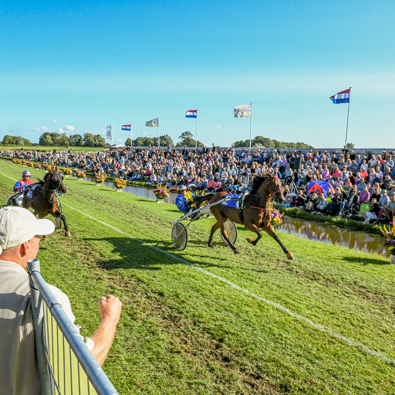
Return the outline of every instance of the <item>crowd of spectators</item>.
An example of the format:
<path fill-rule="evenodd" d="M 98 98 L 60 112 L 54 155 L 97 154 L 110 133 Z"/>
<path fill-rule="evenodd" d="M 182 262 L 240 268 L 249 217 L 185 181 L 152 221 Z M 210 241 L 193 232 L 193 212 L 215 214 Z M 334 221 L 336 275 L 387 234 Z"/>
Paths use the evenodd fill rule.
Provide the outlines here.
<path fill-rule="evenodd" d="M 285 150 L 270 152 L 262 148 L 253 150 L 232 148 L 220 148 L 213 145 L 213 148 L 189 149 L 183 148 L 129 147 L 93 152 L 56 151 L 43 153 L 35 151 L 2 151 L 2 155 L 39 161 L 43 163 L 54 163 L 60 166 L 76 168 L 97 173 L 98 172 L 131 180 L 166 185 L 172 189 L 184 185 L 190 189 L 215 191 L 222 190 L 237 191 L 242 189 L 242 184 L 251 183 L 254 176 L 264 174 L 268 172 L 276 175 L 282 180 L 285 195 L 288 191 L 290 186 L 295 185 L 299 190 L 298 195 L 291 204 L 302 207 L 312 212 L 336 214 L 342 213 L 344 208 L 353 207 L 347 213 L 353 216 L 363 202 L 371 206 L 370 213 L 374 213 L 379 205 L 381 211 L 390 218 L 394 211 L 393 203 L 395 192 L 393 181 L 395 177 L 395 151 L 384 151 L 378 156 L 367 151 L 363 154 L 356 154 L 353 150 L 326 151 L 310 150 L 306 152 Z M 310 181 L 325 180 L 333 186 L 335 194 L 327 196 L 308 194 L 307 187 Z M 297 169 L 292 164 L 295 158 L 300 158 L 300 164 Z M 376 219 L 372 217 L 365 220 Z"/>

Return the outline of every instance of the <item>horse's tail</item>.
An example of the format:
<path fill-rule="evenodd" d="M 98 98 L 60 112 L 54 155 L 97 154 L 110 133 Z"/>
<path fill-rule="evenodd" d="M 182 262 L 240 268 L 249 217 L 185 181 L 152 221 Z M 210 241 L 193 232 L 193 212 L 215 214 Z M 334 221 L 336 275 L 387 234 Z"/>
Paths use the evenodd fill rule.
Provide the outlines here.
<path fill-rule="evenodd" d="M 193 202 L 196 206 L 198 208 L 200 207 L 202 203 L 206 201 L 211 199 L 211 198 L 216 195 L 214 193 L 210 193 L 210 194 L 199 196 L 195 196 L 193 200 Z"/>

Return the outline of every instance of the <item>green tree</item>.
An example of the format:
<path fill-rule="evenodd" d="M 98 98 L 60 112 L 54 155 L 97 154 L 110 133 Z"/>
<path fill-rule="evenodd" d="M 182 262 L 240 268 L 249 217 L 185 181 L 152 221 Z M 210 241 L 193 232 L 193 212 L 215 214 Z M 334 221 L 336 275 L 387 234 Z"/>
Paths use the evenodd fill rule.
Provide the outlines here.
<path fill-rule="evenodd" d="M 151 146 L 149 145 L 153 146 L 154 144 L 153 139 L 149 137 L 145 137 L 141 139 L 143 140 L 142 142 L 143 144 L 141 145 L 146 146 Z"/>
<path fill-rule="evenodd" d="M 85 133 L 83 137 L 83 142 L 85 147 L 94 147 L 96 142 L 95 141 L 94 135 L 91 133 Z"/>
<path fill-rule="evenodd" d="M 40 136 L 39 141 L 39 145 L 46 146 L 53 146 L 53 141 L 51 135 L 51 133 L 47 132 L 46 132 Z"/>
<path fill-rule="evenodd" d="M 31 146 L 32 144 L 30 140 L 23 138 L 24 143 L 22 144 L 25 146 Z"/>
<path fill-rule="evenodd" d="M 61 135 L 60 134 L 56 132 L 52 132 L 51 135 L 52 141 L 54 146 L 59 146 L 61 145 L 60 142 Z"/>
<path fill-rule="evenodd" d="M 143 139 L 141 137 L 137 137 L 134 141 L 133 139 L 133 146 L 143 146 Z"/>
<path fill-rule="evenodd" d="M 346 148 L 347 149 L 354 149 L 355 148 L 353 143 L 347 143 Z"/>
<path fill-rule="evenodd" d="M 167 146 L 173 147 L 174 145 L 174 143 L 172 139 L 169 135 L 166 134 L 160 137 L 160 145 L 164 147 Z"/>
<path fill-rule="evenodd" d="M 195 147 L 196 141 L 193 137 L 193 135 L 191 132 L 187 131 L 184 131 L 179 137 L 180 141 L 177 144 L 178 147 Z M 197 145 L 198 147 L 202 147 L 204 145 L 199 141 L 198 140 Z"/>
<path fill-rule="evenodd" d="M 23 147 L 24 143 L 24 141 L 23 137 L 19 136 L 17 138 L 17 145 Z"/>
<path fill-rule="evenodd" d="M 99 134 L 98 134 L 94 136 L 95 142 L 95 146 L 98 147 L 104 147 L 106 146 L 106 142 L 104 138 Z"/>
<path fill-rule="evenodd" d="M 81 135 L 77 134 L 73 135 L 72 134 L 69 138 L 69 141 L 71 146 L 82 147 L 83 145 L 83 139 Z"/>
<path fill-rule="evenodd" d="M 5 135 L 2 141 L 3 144 L 13 144 L 13 145 L 17 143 L 17 137 L 9 135 Z"/>
<path fill-rule="evenodd" d="M 63 135 L 62 133 L 59 140 L 59 144 L 60 146 L 69 147 L 70 143 L 69 139 L 64 132 Z"/>
<path fill-rule="evenodd" d="M 127 138 L 127 140 L 125 142 L 125 146 L 126 146 L 130 147 L 132 142 L 131 139 L 132 138 Z"/>

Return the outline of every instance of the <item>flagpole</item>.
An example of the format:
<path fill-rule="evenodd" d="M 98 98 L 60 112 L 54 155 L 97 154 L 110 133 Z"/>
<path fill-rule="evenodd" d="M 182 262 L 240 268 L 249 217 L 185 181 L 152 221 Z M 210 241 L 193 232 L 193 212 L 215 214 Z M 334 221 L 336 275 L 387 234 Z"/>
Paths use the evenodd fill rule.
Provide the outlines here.
<path fill-rule="evenodd" d="M 112 144 L 110 145 L 113 145 L 113 128 L 111 123 L 111 135 L 112 139 L 111 137 Z"/>
<path fill-rule="evenodd" d="M 132 126 L 131 129 L 131 149 L 133 146 L 133 139 Z"/>
<path fill-rule="evenodd" d="M 250 149 L 251 151 L 251 147 L 252 133 L 252 106 L 253 102 L 251 102 L 251 110 L 250 125 Z"/>
<path fill-rule="evenodd" d="M 196 136 L 195 149 L 197 150 L 198 132 L 198 113 L 197 115 L 198 110 L 196 110 Z"/>
<path fill-rule="evenodd" d="M 351 97 L 351 86 L 350 89 L 350 95 L 348 105 L 347 121 L 346 128 L 345 144 L 344 149 L 348 148 L 347 147 L 347 140 L 348 132 L 349 116 L 350 105 Z"/>

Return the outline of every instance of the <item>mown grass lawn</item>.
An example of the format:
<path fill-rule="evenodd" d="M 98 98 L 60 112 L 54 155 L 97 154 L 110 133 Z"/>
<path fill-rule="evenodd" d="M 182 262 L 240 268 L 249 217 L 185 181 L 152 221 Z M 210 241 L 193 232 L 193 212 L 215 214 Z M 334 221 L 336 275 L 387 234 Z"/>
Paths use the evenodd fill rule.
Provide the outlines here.
<path fill-rule="evenodd" d="M 98 298 L 111 292 L 122 300 L 124 307 L 115 341 L 104 369 L 121 394 L 276 394 L 281 393 L 304 394 L 328 393 L 349 394 L 394 394 L 395 366 L 379 355 L 394 359 L 395 266 L 388 264 L 388 259 L 335 246 L 312 242 L 281 233 L 282 242 L 295 254 L 296 260 L 288 261 L 276 243 L 266 234 L 255 248 L 244 240 L 252 234 L 239 228 L 238 247 L 242 253 L 236 256 L 221 242 L 218 232 L 214 250 L 206 246 L 212 219 L 204 220 L 195 223 L 189 228 L 189 245 L 182 253 L 173 249 L 170 238 L 172 222 L 181 215 L 174 206 L 162 204 L 72 178 L 66 178 L 67 193 L 62 198 L 63 208 L 73 236 L 67 239 L 59 230 L 41 245 L 39 256 L 45 279 L 68 293 L 78 323 L 83 326 L 84 334 L 89 335 L 99 323 Z M 376 356 L 327 333 L 263 301 L 275 302 L 296 314 L 380 353 Z M 0 199 L 4 204 L 12 192 L 13 181 L 0 174 Z M 0 172 L 18 180 L 23 167 L 0 161 Z M 183 262 L 179 258 L 237 285 L 264 299 L 260 300 Z M 33 176 L 43 176 L 44 172 L 32 169 Z M 115 229 L 98 222 L 82 213 L 104 222 Z"/>

